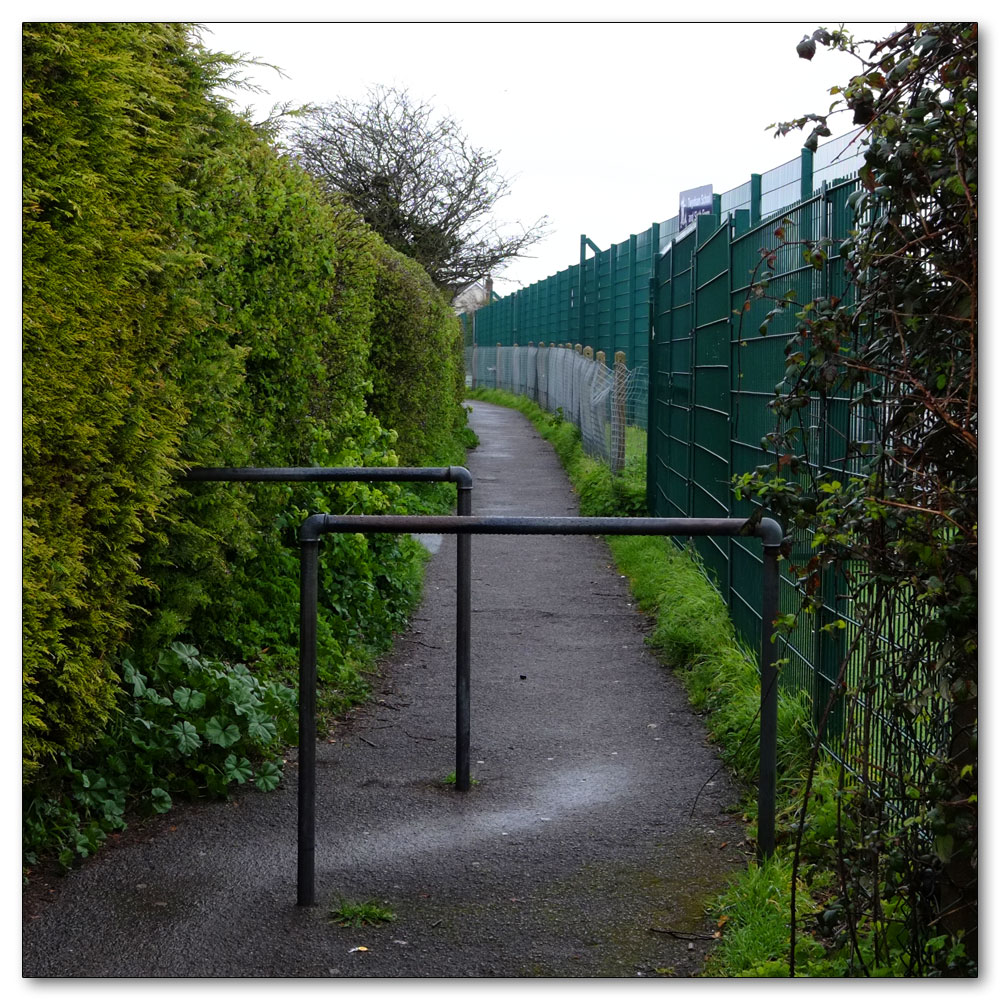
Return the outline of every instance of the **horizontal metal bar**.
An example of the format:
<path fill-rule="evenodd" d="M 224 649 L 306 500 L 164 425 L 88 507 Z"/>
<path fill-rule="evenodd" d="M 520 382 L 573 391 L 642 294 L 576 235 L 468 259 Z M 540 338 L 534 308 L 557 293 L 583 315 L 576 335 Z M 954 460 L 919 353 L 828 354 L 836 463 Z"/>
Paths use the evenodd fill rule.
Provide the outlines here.
<path fill-rule="evenodd" d="M 743 518 L 651 518 L 510 516 L 463 516 L 338 515 L 316 514 L 308 518 L 302 525 L 300 537 L 303 541 L 311 541 L 326 533 L 408 533 L 499 534 L 522 535 L 552 534 L 612 535 L 719 536 L 747 535 L 761 538 L 767 546 L 779 546 L 784 535 L 779 525 L 770 518 L 763 518 L 755 525 Z"/>
<path fill-rule="evenodd" d="M 452 482 L 472 487 L 472 475 L 462 466 L 419 468 L 391 467 L 378 468 L 358 467 L 280 467 L 191 468 L 183 478 L 188 481 L 287 482 L 293 481 L 346 482 L 423 482 Z"/>

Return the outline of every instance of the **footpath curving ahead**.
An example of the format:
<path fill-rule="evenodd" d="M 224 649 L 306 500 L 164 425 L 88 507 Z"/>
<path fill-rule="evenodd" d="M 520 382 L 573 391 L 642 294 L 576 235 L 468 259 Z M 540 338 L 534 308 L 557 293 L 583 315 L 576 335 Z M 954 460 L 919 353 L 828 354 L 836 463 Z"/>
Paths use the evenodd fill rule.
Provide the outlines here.
<path fill-rule="evenodd" d="M 473 536 L 472 789 L 462 796 L 444 781 L 454 767 L 455 535 L 430 540 L 439 550 L 429 565 L 423 605 L 374 683 L 374 697 L 317 747 L 316 908 L 296 907 L 296 767 L 290 753 L 285 784 L 274 793 L 243 792 L 230 802 L 182 808 L 143 826 L 72 874 L 30 887 L 24 905 L 23 975 L 95 977 L 623 977 L 696 974 L 712 939 L 703 905 L 746 860 L 743 825 L 728 811 L 737 797 L 680 685 L 644 648 L 645 621 L 632 607 L 628 590 L 601 539 L 567 536 Z M 467 463 L 475 481 L 473 511 L 485 515 L 575 515 L 575 497 L 552 451 L 520 413 L 476 401 L 470 422 L 482 441 Z M 393 923 L 346 929 L 329 920 L 329 910 L 341 901 L 377 901 L 397 915 Z"/>

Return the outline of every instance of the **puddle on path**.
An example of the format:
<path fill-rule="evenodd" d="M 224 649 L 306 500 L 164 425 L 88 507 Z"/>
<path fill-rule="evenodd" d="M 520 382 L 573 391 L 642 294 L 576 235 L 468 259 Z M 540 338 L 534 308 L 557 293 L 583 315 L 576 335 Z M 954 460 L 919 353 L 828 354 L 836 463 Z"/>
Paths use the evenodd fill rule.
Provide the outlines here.
<path fill-rule="evenodd" d="M 382 857 L 395 859 L 439 852 L 451 853 L 460 847 L 483 841 L 553 829 L 570 820 L 575 830 L 586 828 L 588 823 L 580 814 L 605 810 L 609 803 L 626 797 L 629 791 L 628 779 L 618 766 L 589 765 L 555 771 L 523 789 L 523 800 L 499 807 L 489 805 L 483 796 L 476 802 L 477 788 L 470 793 L 472 797 L 446 801 L 434 790 L 422 816 L 393 824 L 384 809 L 380 810 L 370 829 L 337 834 L 329 843 L 330 860 L 335 857 L 337 867 L 348 866 L 355 857 L 371 863 Z"/>
<path fill-rule="evenodd" d="M 432 555 L 438 552 L 442 544 L 443 535 L 439 534 L 425 533 L 411 533 L 411 536 L 425 548 Z"/>

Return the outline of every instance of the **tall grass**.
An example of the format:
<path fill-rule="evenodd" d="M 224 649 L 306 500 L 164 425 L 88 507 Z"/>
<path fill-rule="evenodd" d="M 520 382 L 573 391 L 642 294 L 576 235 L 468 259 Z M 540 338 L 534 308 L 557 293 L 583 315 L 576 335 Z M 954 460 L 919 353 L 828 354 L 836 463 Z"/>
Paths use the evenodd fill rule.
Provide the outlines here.
<path fill-rule="evenodd" d="M 753 838 L 756 815 L 755 787 L 758 773 L 760 684 L 756 656 L 738 640 L 723 600 L 707 578 L 696 552 L 662 536 L 613 536 L 606 539 L 620 572 L 628 577 L 639 607 L 655 624 L 647 641 L 664 663 L 681 678 L 693 706 L 705 712 L 706 724 L 723 760 L 747 791 L 743 808 Z M 779 857 L 764 864 L 751 863 L 711 907 L 724 932 L 704 972 L 712 976 L 770 976 L 787 974 L 787 951 L 790 938 L 790 862 Z M 616 477 L 606 466 L 584 455 L 577 429 L 528 400 L 499 390 L 472 390 L 469 397 L 515 408 L 530 419 L 542 437 L 552 444 L 580 498 L 580 512 L 585 516 L 631 516 L 645 513 L 645 433 L 633 428 L 626 436 L 626 469 Z M 779 836 L 789 836 L 797 819 L 796 793 L 800 793 L 810 754 L 809 705 L 806 693 L 781 691 L 778 712 Z M 822 957 L 828 950 L 812 936 L 802 935 L 795 949 L 799 967 L 818 974 L 845 975 L 845 967 Z M 834 811 L 838 793 L 832 768 L 816 786 Z M 808 887 L 798 886 L 799 913 L 816 909 Z M 819 822 L 813 832 L 819 841 L 831 836 L 831 823 Z M 812 887 L 822 896 L 826 884 L 821 877 Z"/>

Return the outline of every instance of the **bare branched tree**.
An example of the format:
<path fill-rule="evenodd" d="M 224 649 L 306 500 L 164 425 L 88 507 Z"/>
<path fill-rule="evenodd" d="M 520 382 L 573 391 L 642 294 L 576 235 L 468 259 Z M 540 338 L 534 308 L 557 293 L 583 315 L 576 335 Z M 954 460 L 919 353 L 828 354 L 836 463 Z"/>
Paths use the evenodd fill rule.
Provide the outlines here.
<path fill-rule="evenodd" d="M 365 101 L 340 100 L 306 110 L 288 141 L 292 154 L 331 194 L 339 193 L 389 245 L 419 262 L 440 288 L 454 289 L 496 271 L 505 262 L 518 257 L 545 236 L 546 218 L 511 233 L 493 217 L 495 205 L 510 192 L 510 182 L 500 173 L 495 154 L 472 145 L 457 122 L 449 116 L 436 116 L 428 103 L 414 100 L 404 88 L 374 87 Z"/>

